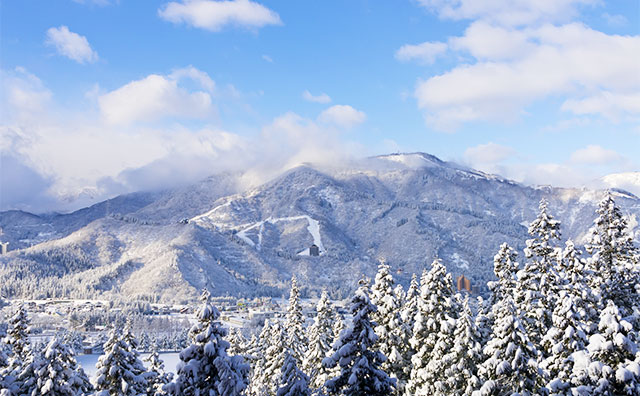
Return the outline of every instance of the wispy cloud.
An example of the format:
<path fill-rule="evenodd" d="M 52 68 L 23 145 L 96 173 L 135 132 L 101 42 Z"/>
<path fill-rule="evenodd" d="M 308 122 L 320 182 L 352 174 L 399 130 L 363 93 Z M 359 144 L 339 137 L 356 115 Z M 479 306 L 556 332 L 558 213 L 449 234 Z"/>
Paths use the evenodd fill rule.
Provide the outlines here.
<path fill-rule="evenodd" d="M 62 26 L 58 27 L 53 27 L 47 30 L 46 39 L 46 44 L 50 45 L 56 48 L 57 52 L 61 55 L 65 56 L 81 64 L 94 62 L 98 60 L 98 54 L 91 47 L 86 37 L 70 31 L 67 26 Z"/>
<path fill-rule="evenodd" d="M 309 92 L 311 91 L 305 90 L 302 94 L 303 99 L 310 102 L 320 103 L 324 104 L 329 103 L 331 102 L 331 98 L 326 93 L 322 93 L 319 95 L 314 95 Z"/>
<path fill-rule="evenodd" d="M 318 120 L 323 123 L 332 124 L 344 128 L 351 128 L 366 121 L 366 114 L 363 112 L 355 109 L 351 106 L 347 105 L 334 105 L 325 110 L 319 115 Z"/>
<path fill-rule="evenodd" d="M 158 10 L 159 17 L 173 23 L 184 23 L 191 26 L 215 32 L 222 30 L 225 26 L 237 26 L 247 28 L 260 28 L 269 25 L 281 25 L 282 21 L 276 12 L 258 3 L 248 0 L 227 0 L 223 1 L 201 0 L 184 0 L 180 2 L 172 2 L 168 3 Z"/>
<path fill-rule="evenodd" d="M 440 42 L 425 42 L 417 45 L 408 44 L 404 45 L 396 51 L 395 56 L 397 60 L 404 61 L 417 60 L 428 65 L 434 63 L 437 57 L 443 54 L 447 51 L 447 44 Z"/>

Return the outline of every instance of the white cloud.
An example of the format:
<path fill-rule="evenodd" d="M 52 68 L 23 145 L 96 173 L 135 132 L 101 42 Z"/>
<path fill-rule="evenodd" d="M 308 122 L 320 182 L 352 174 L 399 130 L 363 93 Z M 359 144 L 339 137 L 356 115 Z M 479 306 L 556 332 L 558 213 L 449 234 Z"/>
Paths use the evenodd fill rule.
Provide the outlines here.
<path fill-rule="evenodd" d="M 563 95 L 567 98 L 562 109 L 579 114 L 599 114 L 607 117 L 638 116 L 637 93 L 640 89 L 640 36 L 628 36 L 608 35 L 577 23 L 560 26 L 547 25 L 519 30 L 494 27 L 478 23 L 470 26 L 463 37 L 450 39 L 452 46 L 475 57 L 477 62 L 473 64 L 462 64 L 445 73 L 418 82 L 414 95 L 428 122 L 437 129 L 453 130 L 461 123 L 476 121 L 510 120 L 521 115 L 525 107 L 539 100 L 556 95 Z M 508 52 L 496 48 L 511 48 Z"/>
<path fill-rule="evenodd" d="M 396 51 L 395 58 L 401 61 L 406 61 L 417 60 L 428 65 L 434 63 L 437 57 L 445 53 L 447 49 L 447 44 L 440 42 L 425 42 L 417 45 L 406 44 Z"/>
<path fill-rule="evenodd" d="M 325 110 L 319 115 L 318 120 L 323 123 L 332 124 L 345 128 L 350 128 L 362 123 L 366 120 L 366 114 L 363 112 L 355 109 L 348 105 L 334 105 Z"/>
<path fill-rule="evenodd" d="M 465 149 L 464 156 L 465 160 L 474 166 L 485 164 L 495 164 L 511 157 L 516 153 L 514 149 L 510 147 L 504 146 L 492 142 Z"/>
<path fill-rule="evenodd" d="M 272 58 L 270 56 L 266 55 L 262 55 L 262 59 L 269 63 L 273 63 L 274 62 Z"/>
<path fill-rule="evenodd" d="M 315 96 L 311 94 L 308 90 L 305 90 L 302 94 L 303 99 L 312 102 L 325 104 L 331 102 L 331 98 L 325 93 L 321 93 L 320 95 Z"/>
<path fill-rule="evenodd" d="M 6 120 L 11 118 L 20 120 L 23 122 L 30 122 L 36 117 L 40 117 L 49 105 L 52 95 L 50 91 L 44 86 L 39 78 L 32 74 L 22 67 L 18 67 L 10 72 L 0 71 L 0 76 L 3 83 L 2 94 L 0 104 L 0 115 L 2 120 Z"/>
<path fill-rule="evenodd" d="M 249 0 L 228 0 L 222 1 L 200 0 L 184 0 L 180 2 L 170 2 L 158 11 L 160 17 L 174 23 L 184 23 L 199 28 L 216 32 L 228 25 L 232 25 L 250 28 L 259 28 L 268 25 L 282 25 L 279 14 L 260 4 Z"/>
<path fill-rule="evenodd" d="M 442 18 L 457 20 L 471 19 L 476 20 L 480 19 L 496 24 L 506 26 L 517 26 L 530 25 L 542 22 L 566 22 L 578 14 L 581 7 L 597 5 L 600 0 L 469 0 L 418 0 L 420 4 L 434 12 Z"/>
<path fill-rule="evenodd" d="M 188 66 L 188 67 L 176 69 L 168 76 L 170 79 L 178 81 L 187 78 L 199 83 L 201 87 L 205 89 L 209 92 L 213 92 L 215 87 L 215 83 L 206 72 L 201 71 L 192 66 Z"/>
<path fill-rule="evenodd" d="M 613 150 L 606 149 L 598 145 L 589 145 L 584 148 L 577 150 L 571 154 L 571 161 L 577 163 L 595 165 L 605 165 L 622 161 L 624 159 L 620 154 Z"/>
<path fill-rule="evenodd" d="M 47 30 L 47 36 L 46 43 L 49 45 L 54 46 L 59 54 L 67 57 L 81 64 L 95 62 L 98 58 L 98 54 L 91 47 L 86 37 L 70 31 L 67 26 L 61 26 L 57 28 L 53 27 Z"/>
<path fill-rule="evenodd" d="M 326 167 L 348 158 L 358 147 L 342 140 L 340 130 L 293 113 L 287 113 L 274 119 L 262 128 L 258 136 L 246 137 L 211 126 L 187 127 L 175 122 L 168 126 L 164 124 L 114 124 L 94 115 L 99 108 L 83 111 L 61 108 L 54 103 L 48 90 L 37 77 L 20 68 L 14 72 L 3 72 L 2 109 L 8 112 L 0 120 L 0 155 L 2 159 L 0 210 L 15 208 L 37 211 L 76 209 L 119 194 L 146 189 L 168 188 L 195 182 L 209 175 L 225 171 L 246 171 L 244 182 L 250 185 L 263 182 L 285 170 L 306 162 L 314 162 Z M 174 79 L 190 78 L 200 86 L 214 88 L 213 82 L 196 69 L 186 68 L 177 70 L 167 76 L 152 75 L 151 81 L 161 79 L 160 87 L 175 93 Z M 34 98 L 43 97 L 37 107 L 30 100 L 13 102 L 9 107 L 10 88 L 16 86 Z M 148 76 L 132 85 L 127 84 L 134 94 L 137 89 L 147 93 Z M 115 119 L 124 120 L 139 119 L 140 113 L 134 116 L 121 114 Z M 161 102 L 166 103 L 164 94 L 155 96 Z M 127 98 L 127 105 L 135 106 L 134 100 Z M 22 106 L 19 115 L 16 106 Z"/>
<path fill-rule="evenodd" d="M 179 69 L 166 76 L 155 74 L 150 75 L 140 80 L 133 81 L 115 90 L 100 96 L 98 102 L 101 114 L 104 120 L 111 124 L 128 124 L 138 121 L 153 121 L 169 117 L 198 118 L 206 118 L 215 113 L 215 107 L 212 103 L 210 92 L 214 89 L 215 84 L 207 74 L 192 67 Z M 190 91 L 178 85 L 186 78 L 192 79 L 207 91 Z"/>
<path fill-rule="evenodd" d="M 476 21 L 469 26 L 466 30 L 464 36 L 450 38 L 449 42 L 452 49 L 468 53 L 477 59 L 503 60 L 508 59 L 513 59 L 521 57 L 533 49 L 534 45 L 529 42 L 529 38 L 525 32 L 497 27 L 483 21 Z"/>
<path fill-rule="evenodd" d="M 568 99 L 562 104 L 561 109 L 578 115 L 599 114 L 611 120 L 616 121 L 621 119 L 626 115 L 640 115 L 640 92 L 619 93 L 615 93 L 607 91 L 603 91 L 594 95 L 580 99 Z"/>

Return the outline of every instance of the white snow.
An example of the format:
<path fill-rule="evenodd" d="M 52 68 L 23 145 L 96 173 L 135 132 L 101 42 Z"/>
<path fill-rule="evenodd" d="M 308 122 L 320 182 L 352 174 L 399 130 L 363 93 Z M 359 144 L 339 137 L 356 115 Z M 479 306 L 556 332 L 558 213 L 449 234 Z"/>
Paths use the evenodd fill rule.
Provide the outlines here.
<path fill-rule="evenodd" d="M 194 217 L 189 221 L 197 221 L 210 216 L 219 209 L 223 207 L 229 206 L 231 203 L 231 201 L 226 202 L 226 203 L 219 205 L 215 207 L 209 211 L 203 214 Z"/>
<path fill-rule="evenodd" d="M 469 270 L 469 264 L 467 260 L 462 259 L 458 253 L 454 253 L 452 256 L 452 258 L 455 264 L 458 268 Z"/>
<path fill-rule="evenodd" d="M 320 234 L 320 229 L 319 222 L 307 215 L 302 215 L 300 216 L 274 218 L 270 218 L 256 223 L 238 232 L 236 235 L 248 244 L 258 250 L 261 250 L 262 235 L 265 223 L 269 223 L 274 224 L 279 222 L 305 220 L 308 222 L 307 230 L 311 235 L 316 246 L 318 246 L 321 254 L 325 251 Z M 247 236 L 247 232 L 256 228 L 258 228 L 258 243 L 256 244 L 252 239 Z"/>
<path fill-rule="evenodd" d="M 429 160 L 422 155 L 417 153 L 412 154 L 393 154 L 379 157 L 387 160 L 400 163 L 410 168 L 419 168 L 427 166 L 436 166 L 438 165 Z"/>

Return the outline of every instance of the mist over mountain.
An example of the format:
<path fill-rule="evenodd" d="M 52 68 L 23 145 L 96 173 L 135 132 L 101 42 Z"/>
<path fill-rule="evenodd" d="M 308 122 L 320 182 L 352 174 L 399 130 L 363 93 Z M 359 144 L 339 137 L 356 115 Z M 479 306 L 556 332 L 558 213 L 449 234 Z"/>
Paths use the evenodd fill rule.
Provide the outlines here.
<path fill-rule="evenodd" d="M 580 245 L 595 216 L 594 212 L 603 192 L 595 190 L 528 186 L 438 159 L 426 153 L 380 155 L 329 169 L 306 165 L 293 168 L 265 184 L 242 191 L 241 174 L 227 173 L 212 176 L 192 186 L 158 192 L 126 194 L 68 214 L 39 215 L 18 211 L 0 212 L 1 241 L 9 241 L 10 253 L 0 257 L 0 292 L 6 296 L 35 297 L 119 297 L 181 302 L 193 298 L 205 287 L 215 295 L 281 295 L 294 272 L 303 286 L 303 293 L 316 294 L 325 287 L 337 298 L 350 294 L 361 274 L 374 276 L 379 258 L 387 261 L 399 282 L 407 285 L 412 273 L 419 273 L 438 256 L 454 275 L 463 274 L 480 287 L 493 276 L 493 256 L 504 241 L 521 252 L 527 237 L 527 224 L 535 218 L 540 198 L 547 198 L 550 210 L 562 223 L 563 239 L 572 238 Z M 637 220 L 640 213 L 640 198 L 623 190 L 613 191 L 638 240 Z M 308 255 L 311 244 L 319 246 L 319 257 Z"/>

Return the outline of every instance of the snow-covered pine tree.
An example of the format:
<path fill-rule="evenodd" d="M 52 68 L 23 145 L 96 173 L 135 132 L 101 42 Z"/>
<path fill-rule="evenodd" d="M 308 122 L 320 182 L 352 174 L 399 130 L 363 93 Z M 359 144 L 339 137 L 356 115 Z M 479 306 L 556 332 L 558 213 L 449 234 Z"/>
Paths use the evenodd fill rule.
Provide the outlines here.
<path fill-rule="evenodd" d="M 453 282 L 452 278 L 440 260 L 435 259 L 429 272 L 422 272 L 420 297 L 418 301 L 418 313 L 415 318 L 413 335 L 410 341 L 411 345 L 416 351 L 411 360 L 412 366 L 410 377 L 404 392 L 409 395 L 430 395 L 428 388 L 433 382 L 434 377 L 441 377 L 445 374 L 436 371 L 436 365 L 428 366 L 433 357 L 433 352 L 439 339 L 452 334 L 454 326 L 449 322 L 457 317 L 457 307 L 454 299 Z"/>
<path fill-rule="evenodd" d="M 544 385 L 543 373 L 539 368 L 537 362 L 537 352 L 524 327 L 519 314 L 512 299 L 509 295 L 500 304 L 497 310 L 490 339 L 483 351 L 487 359 L 478 367 L 478 373 L 482 383 L 480 390 L 473 393 L 474 396 L 505 395 L 513 395 L 528 396 L 536 394 Z"/>
<path fill-rule="evenodd" d="M 162 390 L 163 386 L 171 382 L 173 375 L 172 373 L 167 373 L 164 367 L 164 363 L 160 358 L 156 344 L 150 344 L 150 348 L 151 348 L 149 356 L 145 360 L 149 366 L 147 371 L 148 373 L 147 379 L 148 383 L 147 392 L 147 396 L 157 396 L 166 395 L 166 393 Z"/>
<path fill-rule="evenodd" d="M 376 308 L 370 301 L 369 292 L 369 286 L 363 278 L 352 300 L 351 312 L 353 316 L 353 320 L 350 326 L 341 333 L 341 337 L 336 341 L 334 354 L 323 361 L 323 365 L 328 368 L 339 365 L 341 370 L 338 376 L 327 381 L 325 387 L 330 395 L 356 396 L 363 395 L 376 396 L 389 395 L 394 391 L 395 380 L 389 377 L 380 367 L 387 358 L 379 351 L 372 349 L 379 339 L 374 330 L 376 324 L 370 320 L 371 313 L 375 312 Z"/>
<path fill-rule="evenodd" d="M 231 326 L 228 331 L 228 341 L 230 345 L 229 349 L 227 351 L 228 355 L 231 356 L 240 355 L 246 358 L 247 350 L 248 348 L 247 341 L 240 330 Z"/>
<path fill-rule="evenodd" d="M 230 344 L 224 339 L 227 330 L 217 321 L 220 315 L 218 311 L 209 301 L 210 294 L 205 290 L 201 297 L 202 305 L 197 314 L 198 321 L 191 329 L 189 333 L 192 343 L 180 353 L 180 362 L 177 368 L 177 375 L 175 381 L 165 386 L 164 390 L 171 395 L 178 396 L 197 396 L 201 395 L 216 396 L 232 396 L 241 395 L 247 386 L 247 379 L 249 367 L 240 356 L 229 357 L 226 352 Z"/>
<path fill-rule="evenodd" d="M 308 342 L 306 335 L 304 324 L 305 320 L 300 303 L 299 289 L 297 283 L 297 279 L 293 275 L 291 283 L 291 288 L 285 324 L 288 336 L 288 345 L 297 361 L 303 361 Z"/>
<path fill-rule="evenodd" d="M 639 252 L 628 229 L 628 223 L 615 203 L 612 195 L 609 191 L 600 203 L 597 212 L 598 216 L 594 221 L 594 225 L 590 231 L 589 242 L 586 246 L 587 250 L 592 256 L 587 262 L 588 269 L 591 271 L 590 284 L 594 290 L 599 290 L 603 301 L 610 299 L 621 310 L 623 316 L 631 315 L 635 307 L 640 306 L 640 295 Z"/>
<path fill-rule="evenodd" d="M 28 318 L 26 309 L 21 305 L 16 310 L 13 315 L 9 320 L 7 334 L 3 339 L 3 345 L 9 352 L 6 366 L 0 369 L 0 389 L 6 389 L 9 391 L 17 391 L 17 387 L 16 378 L 20 373 L 29 355 L 31 350 L 28 337 L 30 332 L 30 322 Z"/>
<path fill-rule="evenodd" d="M 572 240 L 568 240 L 565 244 L 565 248 L 562 252 L 562 256 L 558 259 L 558 271 L 562 281 L 562 290 L 571 296 L 576 314 L 580 325 L 587 335 L 592 334 L 597 327 L 599 319 L 598 309 L 599 303 L 598 301 L 599 297 L 598 291 L 594 292 L 590 286 L 588 279 L 592 276 L 586 268 L 586 261 L 581 258 L 581 251 L 576 247 Z"/>
<path fill-rule="evenodd" d="M 480 386 L 480 381 L 477 375 L 477 370 L 483 359 L 481 341 L 481 337 L 475 325 L 469 303 L 469 298 L 466 294 L 462 304 L 462 310 L 455 327 L 452 347 L 442 360 L 448 364 L 444 372 L 445 376 L 445 380 L 442 384 L 442 394 L 456 396 L 471 395 L 472 391 Z"/>
<path fill-rule="evenodd" d="M 401 314 L 401 310 L 403 303 L 402 299 L 397 296 L 395 290 L 395 283 L 390 271 L 390 267 L 385 261 L 381 261 L 378 267 L 378 271 L 371 289 L 371 301 L 378 309 L 372 313 L 372 320 L 377 323 L 375 330 L 379 338 L 376 348 L 388 358 L 382 365 L 382 369 L 396 380 L 397 391 L 402 391 L 410 373 L 404 371 L 410 365 L 410 360 L 406 360 L 406 354 L 404 353 L 403 332 Z"/>
<path fill-rule="evenodd" d="M 640 395 L 640 355 L 637 344 L 633 340 L 638 338 L 634 332 L 633 325 L 623 318 L 620 311 L 613 301 L 609 300 L 605 308 L 601 313 L 598 329 L 598 333 L 591 336 L 587 348 L 590 362 L 587 371 L 593 385 L 592 395 Z M 577 373 L 573 373 L 578 377 L 584 376 Z M 575 371 L 580 371 L 577 367 Z"/>
<path fill-rule="evenodd" d="M 250 339 L 247 342 L 245 346 L 245 352 L 243 356 L 248 363 L 253 367 L 254 363 L 261 357 L 262 351 L 260 341 L 256 334 L 252 334 Z"/>
<path fill-rule="evenodd" d="M 283 366 L 286 351 L 293 355 L 292 351 L 293 349 L 288 343 L 289 337 L 286 329 L 280 322 L 276 322 L 272 328 L 271 337 L 265 356 L 266 363 L 265 370 L 263 374 L 263 382 L 268 384 L 267 390 L 269 395 L 275 395 L 278 388 L 277 378 Z"/>
<path fill-rule="evenodd" d="M 284 356 L 284 360 L 279 381 L 280 386 L 276 392 L 276 396 L 311 396 L 311 391 L 309 387 L 309 378 L 299 367 L 300 363 L 296 359 L 290 350 L 286 349 Z"/>
<path fill-rule="evenodd" d="M 29 346 L 30 322 L 28 318 L 26 309 L 21 304 L 10 319 L 8 325 L 7 335 L 4 342 L 10 347 L 12 356 L 11 360 L 19 362 L 25 359 L 29 352 Z"/>
<path fill-rule="evenodd" d="M 498 309 L 502 300 L 506 296 L 513 296 L 516 288 L 517 279 L 516 275 L 518 272 L 519 264 L 517 261 L 517 252 L 506 243 L 503 243 L 500 247 L 498 252 L 494 257 L 494 274 L 498 280 L 488 282 L 488 286 L 491 293 L 487 302 L 483 300 L 479 305 L 478 314 L 476 318 L 476 323 L 484 342 L 488 341 L 496 309 Z"/>
<path fill-rule="evenodd" d="M 558 290 L 559 281 L 555 264 L 559 249 L 554 245 L 560 241 L 560 222 L 547 212 L 547 200 L 541 199 L 539 207 L 539 213 L 537 217 L 530 225 L 528 231 L 532 238 L 527 240 L 524 252 L 527 259 L 523 269 L 518 270 L 516 288 L 514 295 L 517 309 L 522 312 L 524 323 L 530 339 L 540 352 L 540 343 L 544 335 L 552 325 L 552 312 Z"/>
<path fill-rule="evenodd" d="M 398 384 L 397 393 L 402 395 L 407 382 L 409 380 L 412 366 L 411 360 L 416 351 L 411 344 L 410 341 L 413 336 L 413 328 L 415 323 L 415 319 L 418 312 L 418 301 L 420 297 L 420 289 L 415 272 L 411 280 L 410 285 L 405 296 L 403 305 L 400 312 L 401 324 L 400 330 L 401 332 L 403 361 L 405 361 L 404 376 L 402 383 Z"/>
<path fill-rule="evenodd" d="M 498 252 L 494 257 L 494 273 L 497 278 L 496 282 L 490 282 L 489 286 L 492 292 L 492 297 L 496 299 L 504 295 L 512 295 L 515 288 L 517 274 L 519 265 L 517 261 L 517 253 L 507 243 L 503 243 L 500 247 Z"/>
<path fill-rule="evenodd" d="M 34 396 L 80 396 L 88 394 L 93 388 L 88 378 L 82 369 L 78 366 L 71 348 L 54 338 L 48 344 L 42 354 L 31 354 L 17 379 L 21 385 L 19 394 Z"/>
<path fill-rule="evenodd" d="M 418 283 L 416 274 L 414 273 L 412 276 L 410 284 L 405 297 L 405 303 L 401 311 L 401 317 L 403 324 L 412 329 L 415 321 L 415 317 L 418 312 L 418 301 L 420 294 L 419 284 Z"/>
<path fill-rule="evenodd" d="M 125 340 L 125 336 L 129 339 L 129 334 L 119 335 L 114 328 L 109 333 L 109 337 L 104 346 L 104 354 L 100 356 L 96 365 L 97 369 L 95 381 L 96 396 L 137 396 L 141 394 L 145 394 L 148 386 L 146 369 L 138 357 L 137 351 L 131 350 L 132 346 L 131 340 Z"/>
<path fill-rule="evenodd" d="M 253 359 L 251 366 L 250 380 L 247 394 L 255 396 L 265 395 L 269 393 L 264 390 L 273 382 L 264 382 L 267 380 L 264 375 L 268 363 L 267 358 L 267 351 L 270 345 L 272 339 L 271 335 L 274 325 L 269 319 L 266 319 L 263 326 L 251 355 Z"/>
<path fill-rule="evenodd" d="M 310 326 L 308 334 L 309 344 L 302 366 L 303 371 L 310 376 L 309 386 L 313 391 L 323 389 L 324 384 L 330 375 L 330 371 L 322 365 L 322 361 L 331 354 L 334 340 L 334 334 L 332 326 L 336 318 L 336 313 L 329 299 L 327 291 L 323 290 L 317 305 L 317 312 L 314 323 Z"/>
<path fill-rule="evenodd" d="M 580 319 L 580 315 L 576 310 L 574 295 L 563 290 L 560 295 L 552 316 L 553 325 L 547 334 L 542 338 L 542 346 L 547 352 L 547 357 L 540 365 L 542 369 L 546 371 L 549 379 L 548 388 L 553 395 L 570 394 L 571 376 L 573 369 L 573 361 L 572 356 L 575 352 L 583 350 L 586 343 L 586 336 Z"/>

